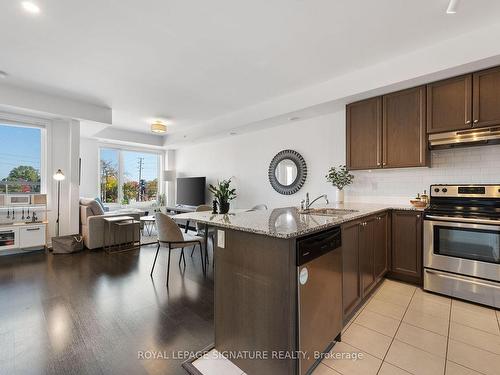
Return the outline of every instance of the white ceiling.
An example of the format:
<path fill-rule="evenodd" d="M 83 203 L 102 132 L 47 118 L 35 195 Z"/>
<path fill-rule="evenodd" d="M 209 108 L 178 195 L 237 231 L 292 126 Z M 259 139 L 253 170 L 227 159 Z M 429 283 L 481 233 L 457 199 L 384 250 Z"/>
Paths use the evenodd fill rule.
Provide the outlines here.
<path fill-rule="evenodd" d="M 448 0 L 255 0 L 249 1 L 227 0 L 194 1 L 190 0 L 63 0 L 35 0 L 41 9 L 40 15 L 30 15 L 23 10 L 18 0 L 2 1 L 0 15 L 0 70 L 7 71 L 10 84 L 113 108 L 113 125 L 131 130 L 149 132 L 149 122 L 156 118 L 171 119 L 170 132 L 182 132 L 193 126 L 199 127 L 208 121 L 290 92 L 311 86 L 357 69 L 363 68 L 488 25 L 499 22 L 500 0 L 462 0 L 457 15 L 445 15 Z"/>

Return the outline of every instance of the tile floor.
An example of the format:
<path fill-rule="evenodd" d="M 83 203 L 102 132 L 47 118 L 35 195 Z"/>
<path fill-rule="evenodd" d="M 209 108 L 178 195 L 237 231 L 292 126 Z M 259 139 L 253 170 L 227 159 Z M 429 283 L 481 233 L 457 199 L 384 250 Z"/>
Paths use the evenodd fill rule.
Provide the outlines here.
<path fill-rule="evenodd" d="M 363 353 L 363 359 L 353 360 L 343 360 L 325 359 L 313 374 L 318 375 L 334 375 L 369 374 L 390 375 L 395 374 L 436 375 L 443 374 L 450 375 L 473 374 L 500 375 L 500 311 L 425 292 L 421 289 L 410 285 L 389 280 L 385 280 L 381 286 L 350 321 L 343 330 L 342 342 L 335 345 L 333 352 L 348 352 Z"/>
<path fill-rule="evenodd" d="M 410 285 L 389 280 L 385 280 L 380 287 L 351 320 L 343 330 L 342 342 L 335 345 L 332 352 L 339 353 L 362 353 L 362 359 L 325 359 L 315 371 L 313 375 L 348 375 L 363 374 L 396 375 L 400 374 L 431 375 L 477 375 L 500 375 L 500 311 L 429 293 Z M 229 361 L 221 359 L 214 352 L 212 357 L 197 360 L 194 364 L 204 375 L 242 375 L 243 371 Z"/>

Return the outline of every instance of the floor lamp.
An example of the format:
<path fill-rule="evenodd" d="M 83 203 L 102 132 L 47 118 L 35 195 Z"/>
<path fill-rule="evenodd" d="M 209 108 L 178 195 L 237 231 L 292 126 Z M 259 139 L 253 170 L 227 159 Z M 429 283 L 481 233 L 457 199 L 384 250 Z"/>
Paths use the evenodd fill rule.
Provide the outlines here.
<path fill-rule="evenodd" d="M 56 173 L 55 173 L 53 177 L 57 182 L 57 210 L 56 231 L 56 237 L 60 236 L 59 235 L 59 231 L 60 227 L 59 223 L 60 213 L 60 189 L 61 181 L 65 179 L 65 176 L 61 170 L 62 169 L 58 169 Z"/>

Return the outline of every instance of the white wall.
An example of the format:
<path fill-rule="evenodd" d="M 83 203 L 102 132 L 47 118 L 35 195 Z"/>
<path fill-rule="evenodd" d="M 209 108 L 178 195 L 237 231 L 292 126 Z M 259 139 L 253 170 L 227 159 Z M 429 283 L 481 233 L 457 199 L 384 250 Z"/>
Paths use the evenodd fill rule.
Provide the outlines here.
<path fill-rule="evenodd" d="M 342 110 L 336 113 L 307 120 L 294 122 L 284 126 L 275 127 L 266 130 L 233 136 L 212 142 L 182 148 L 176 151 L 176 168 L 178 177 L 189 176 L 207 176 L 207 183 L 214 183 L 219 179 L 232 177 L 239 197 L 233 202 L 235 207 L 248 207 L 262 203 L 274 207 L 281 206 L 298 205 L 308 191 L 312 196 L 328 193 L 333 196 L 333 190 L 326 182 L 324 177 L 330 165 L 343 163 L 345 159 L 345 139 L 344 114 Z M 292 149 L 301 153 L 307 163 L 308 173 L 305 185 L 297 194 L 290 196 L 281 195 L 272 189 L 268 180 L 268 166 L 275 154 L 284 149 Z"/>
<path fill-rule="evenodd" d="M 176 168 L 178 176 L 207 176 L 208 183 L 214 183 L 218 179 L 232 177 L 238 192 L 238 197 L 234 202 L 234 207 L 249 207 L 262 202 L 272 207 L 298 205 L 308 191 L 312 197 L 325 193 L 333 200 L 335 191 L 324 179 L 329 166 L 345 164 L 345 115 L 343 110 L 332 114 L 297 122 L 261 131 L 226 138 L 207 143 L 182 148 L 176 151 Z M 500 183 L 500 145 L 492 146 L 435 151 L 432 152 L 432 168 L 411 168 L 352 172 L 355 176 L 354 184 L 346 189 L 346 201 L 408 203 L 409 199 L 425 189 L 432 183 Z M 267 174 L 269 162 L 277 152 L 287 148 L 297 150 L 305 158 L 308 168 L 308 175 L 304 187 L 293 196 L 283 196 L 274 191 L 269 183 Z"/>
<path fill-rule="evenodd" d="M 55 234 L 55 224 L 57 216 L 57 182 L 53 180 L 52 176 L 60 168 L 65 175 L 65 179 L 61 183 L 60 224 L 60 235 L 74 234 L 79 232 L 79 196 L 78 173 L 78 165 L 80 137 L 80 125 L 79 121 L 73 120 L 54 120 L 51 125 L 48 137 L 47 166 L 47 187 L 49 211 L 49 238 Z"/>
<path fill-rule="evenodd" d="M 99 163 L 98 159 L 99 151 L 98 141 L 93 139 L 81 138 L 80 143 L 80 156 L 81 160 L 82 176 L 80 188 L 80 196 L 90 198 L 94 198 L 99 196 L 99 188 L 98 169 Z"/>

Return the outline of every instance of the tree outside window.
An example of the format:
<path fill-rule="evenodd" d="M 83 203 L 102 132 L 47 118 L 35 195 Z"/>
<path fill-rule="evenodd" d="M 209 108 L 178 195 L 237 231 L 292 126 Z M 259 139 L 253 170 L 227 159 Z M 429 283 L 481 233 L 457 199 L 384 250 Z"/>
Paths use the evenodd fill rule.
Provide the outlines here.
<path fill-rule="evenodd" d="M 158 198 L 159 155 L 148 153 L 113 149 L 109 149 L 101 148 L 101 166 L 100 170 L 101 180 L 101 199 L 107 203 L 118 203 L 119 197 L 122 196 L 120 204 L 130 204 L 136 202 L 156 201 Z"/>
<path fill-rule="evenodd" d="M 0 125 L 0 138 L 2 145 L 0 149 L 0 193 L 40 193 L 41 189 L 41 175 L 40 171 L 41 149 L 41 129 L 39 128 L 18 126 Z"/>
<path fill-rule="evenodd" d="M 118 161 L 119 159 L 117 150 L 109 149 L 101 149 L 100 172 L 100 181 L 101 187 L 100 189 L 102 202 L 109 203 L 118 203 L 118 178 L 119 180 Z"/>

